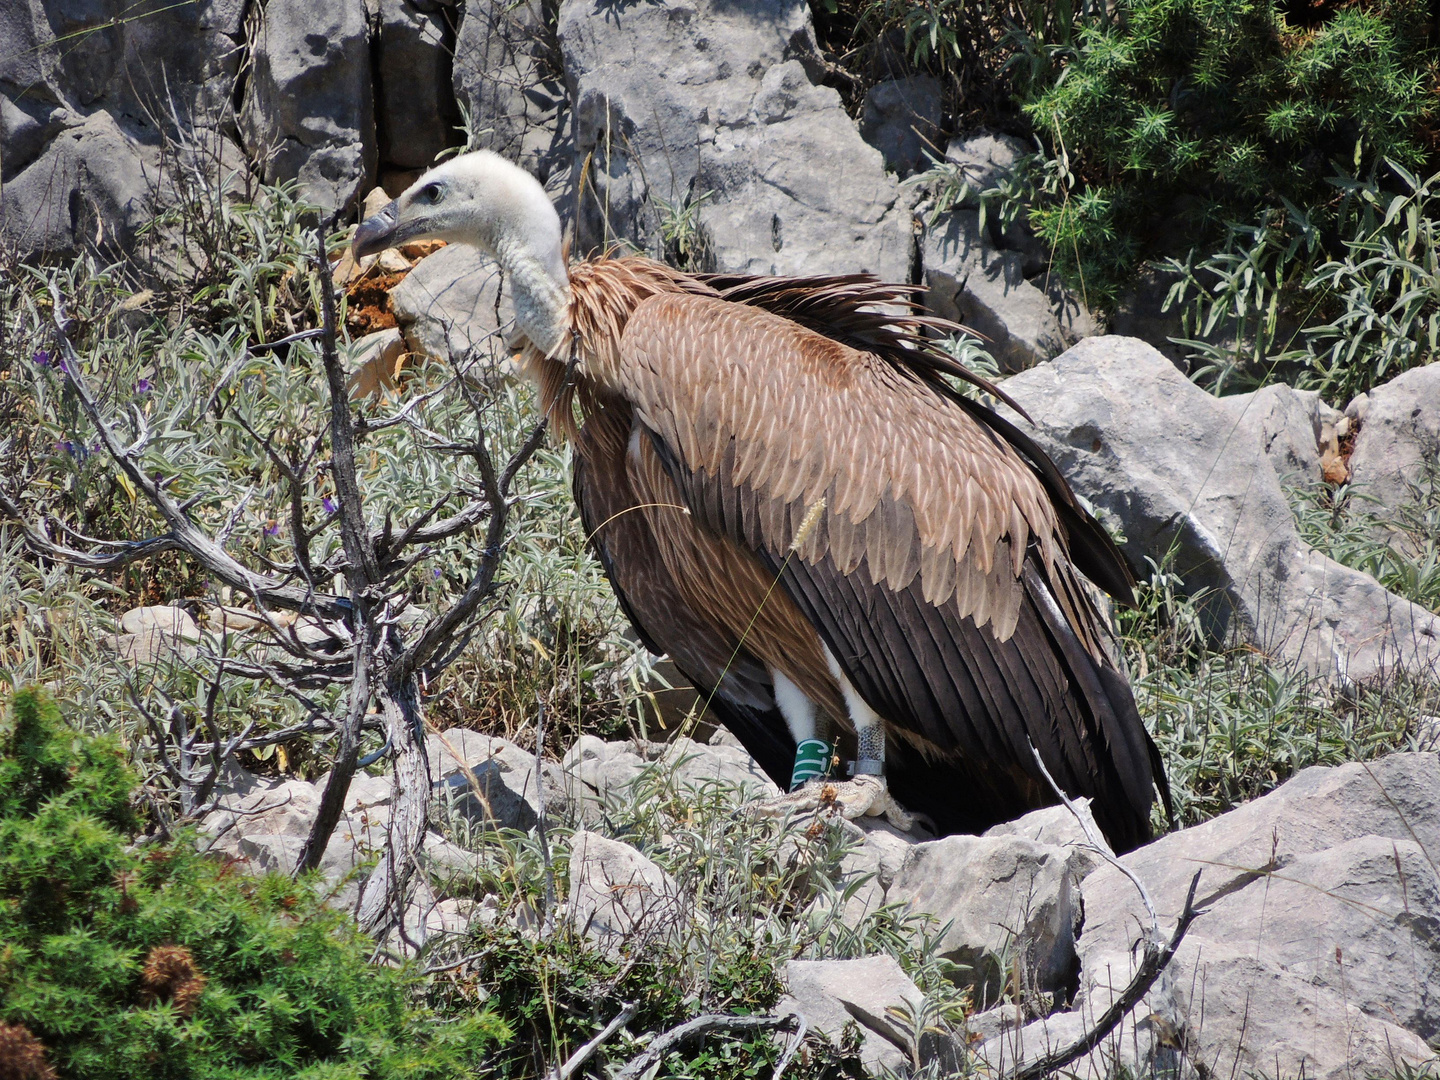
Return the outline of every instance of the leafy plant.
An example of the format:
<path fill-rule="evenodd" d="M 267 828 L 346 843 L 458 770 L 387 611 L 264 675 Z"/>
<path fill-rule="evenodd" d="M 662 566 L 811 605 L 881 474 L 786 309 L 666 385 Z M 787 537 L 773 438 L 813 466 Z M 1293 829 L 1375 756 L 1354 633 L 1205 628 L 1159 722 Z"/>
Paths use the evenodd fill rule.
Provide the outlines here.
<path fill-rule="evenodd" d="M 28 1032 L 61 1078 L 221 1077 L 377 1078 L 466 1077 L 509 1032 L 491 1011 L 474 1003 L 460 1015 L 444 1015 L 425 1003 L 425 985 L 413 971 L 369 964 L 373 945 L 356 932 L 346 915 L 326 907 L 316 879 L 252 878 L 198 852 L 191 836 L 170 844 L 128 846 L 137 819 L 129 798 L 134 779 L 115 740 L 82 736 L 66 729 L 54 704 L 39 690 L 15 691 L 0 742 L 0 1006 L 0 1021 Z"/>
<path fill-rule="evenodd" d="M 1427 123 L 1435 111 L 1434 51 L 1426 35 L 1427 8 L 1416 1 L 1328 8 L 1318 26 L 1294 26 L 1273 0 L 1128 0 L 1112 21 L 1089 21 L 1059 77 L 1024 106 L 1037 133 L 1085 182 L 1060 208 L 1036 214 L 1031 220 L 1070 276 L 1085 276 L 1092 296 L 1115 296 L 1140 259 L 1203 245 L 1230 219 L 1246 220 L 1261 207 L 1293 204 L 1323 225 L 1321 210 L 1332 201 L 1323 179 L 1332 163 L 1352 161 L 1363 175 L 1387 158 L 1413 171 L 1432 159 Z"/>
<path fill-rule="evenodd" d="M 1399 190 L 1390 192 L 1375 179 L 1339 175 L 1330 181 L 1339 201 L 1326 212 L 1331 224 L 1323 231 L 1306 212 L 1286 200 L 1280 209 L 1263 211 L 1254 224 L 1228 224 L 1224 245 L 1204 259 L 1167 260 L 1163 266 L 1177 278 L 1165 303 L 1182 311 L 1186 335 L 1176 342 L 1190 348 L 1199 366 L 1193 374 L 1219 391 L 1270 380 L 1278 371 L 1299 385 L 1314 387 L 1338 404 L 1404 370 L 1431 361 L 1440 342 L 1440 262 L 1433 221 L 1440 208 L 1440 173 L 1422 180 L 1397 163 L 1385 163 Z"/>

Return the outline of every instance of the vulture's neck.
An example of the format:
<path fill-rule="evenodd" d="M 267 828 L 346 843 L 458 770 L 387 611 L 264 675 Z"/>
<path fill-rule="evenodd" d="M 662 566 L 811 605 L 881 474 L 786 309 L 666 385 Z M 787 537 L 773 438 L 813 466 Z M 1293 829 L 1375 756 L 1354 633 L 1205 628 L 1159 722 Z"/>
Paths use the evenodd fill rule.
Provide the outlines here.
<path fill-rule="evenodd" d="M 494 254 L 509 279 L 518 329 L 546 356 L 557 356 L 566 344 L 570 328 L 570 288 L 567 273 L 556 243 L 554 252 L 544 250 L 548 245 L 536 245 L 518 237 L 500 237 L 494 244 Z"/>

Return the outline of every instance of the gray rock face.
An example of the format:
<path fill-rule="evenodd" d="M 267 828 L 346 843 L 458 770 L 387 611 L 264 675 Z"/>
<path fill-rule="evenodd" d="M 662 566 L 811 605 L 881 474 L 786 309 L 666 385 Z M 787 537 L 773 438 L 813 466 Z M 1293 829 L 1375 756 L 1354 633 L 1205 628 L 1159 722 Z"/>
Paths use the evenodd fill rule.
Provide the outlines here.
<path fill-rule="evenodd" d="M 375 49 L 376 80 L 375 85 L 379 159 L 388 166 L 404 169 L 421 169 L 430 166 L 441 149 L 464 141 L 456 130 L 460 117 L 451 88 L 451 56 L 454 36 L 446 20 L 454 17 L 446 8 L 400 0 L 379 0 L 380 33 Z"/>
<path fill-rule="evenodd" d="M 264 162 L 263 177 L 268 182 L 299 179 L 301 195 L 327 209 L 353 206 L 374 184 L 377 163 L 369 30 L 364 0 L 339 0 L 318 6 L 303 0 L 269 0 L 250 43 L 254 71 L 247 83 L 240 124 L 249 155 Z"/>
<path fill-rule="evenodd" d="M 1210 587 L 1218 601 L 1206 609 L 1214 634 L 1234 634 L 1275 656 L 1296 661 L 1314 674 L 1342 682 L 1365 682 L 1399 670 L 1430 678 L 1440 677 L 1440 618 L 1384 590 L 1375 580 L 1318 554 L 1300 540 L 1272 462 L 1304 457 L 1304 399 L 1276 409 L 1281 392 L 1218 400 L 1188 381 L 1161 354 L 1133 338 L 1089 338 L 1055 361 L 1006 380 L 1005 388 L 1038 422 L 1037 439 L 1079 493 L 1120 521 L 1133 565 L 1174 552 L 1174 568 L 1189 588 Z"/>
<path fill-rule="evenodd" d="M 125 130 L 110 112 L 99 110 L 71 125 L 65 125 L 47 144 L 37 160 L 5 184 L 3 195 L 3 238 L 21 250 L 74 254 L 100 239 L 97 247 L 125 246 L 151 217 L 161 201 L 159 153 Z"/>
<path fill-rule="evenodd" d="M 1352 487 L 1361 494 L 1376 500 L 1377 512 L 1383 514 L 1413 497 L 1412 486 L 1424 483 L 1426 463 L 1440 463 L 1440 365 L 1433 364 L 1408 371 L 1367 394 L 1363 421 L 1350 460 Z"/>
<path fill-rule="evenodd" d="M 1006 371 L 1021 371 L 1056 356 L 1080 338 L 1098 331 L 1088 312 L 1056 282 L 1037 277 L 1038 285 L 1025 277 L 1026 257 L 1021 251 L 996 249 L 980 227 L 978 211 L 962 208 L 952 212 L 922 234 L 921 253 L 928 306 L 938 315 L 969 326 L 987 338 L 986 347 Z"/>
<path fill-rule="evenodd" d="M 1077 885 L 1081 873 L 1072 851 L 1012 836 L 981 837 L 952 836 L 911 846 L 886 896 L 888 903 L 905 902 L 912 911 L 934 915 L 937 926 L 947 926 L 938 942 L 939 954 L 969 971 L 981 1005 L 997 1000 L 1014 960 L 1026 989 L 1050 993 L 1064 988 L 1074 975 L 1076 932 L 1082 918 Z"/>
<path fill-rule="evenodd" d="M 864 102 L 860 130 L 864 140 L 880 151 L 889 170 L 903 177 L 927 168 L 926 152 L 935 155 L 941 117 L 941 89 L 939 81 L 932 76 L 917 75 L 880 82 L 868 92 Z"/>
<path fill-rule="evenodd" d="M 480 0 L 466 4 L 454 46 L 453 83 L 455 97 L 467 107 L 482 147 L 492 149 L 547 181 L 559 169 L 570 170 L 570 148 L 565 139 L 567 104 L 564 84 L 556 77 L 559 58 L 548 54 L 543 32 L 544 14 L 539 0 Z"/>
<path fill-rule="evenodd" d="M 690 913 L 677 885 L 662 869 L 631 846 L 583 830 L 573 835 L 570 860 L 569 920 L 576 931 L 591 938 L 604 952 L 638 954 L 684 924 Z"/>
<path fill-rule="evenodd" d="M 576 187 L 585 191 L 579 212 L 576 241 L 581 252 L 624 237 L 650 252 L 664 251 L 667 232 L 684 223 L 698 227 L 691 256 L 724 271 L 771 274 L 869 271 L 889 280 L 908 280 L 911 258 L 909 199 L 844 112 L 836 91 L 811 84 L 804 63 L 816 54 L 807 6 L 797 0 L 767 0 L 742 6 L 711 0 L 684 0 L 600 9 L 594 0 L 566 0 L 560 10 L 558 32 L 574 109 Z"/>
<path fill-rule="evenodd" d="M 1275 792 L 1209 822 L 1160 839 L 1123 860 L 1146 882 L 1167 933 L 1194 872 L 1203 871 L 1196 901 L 1209 911 L 1196 922 L 1170 969 L 1133 1016 L 1157 1013 L 1179 1032 L 1188 1059 L 1216 1071 L 1233 1067 L 1336 1078 L 1393 1069 L 1397 1063 L 1427 1060 L 1440 1020 L 1440 891 L 1433 854 L 1440 849 L 1440 756 L 1402 753 L 1373 763 L 1307 769 Z M 1080 1010 L 1092 1015 L 1102 1011 L 1133 971 L 1132 939 L 1147 920 L 1133 886 L 1116 870 L 1105 866 L 1084 882 L 1086 925 L 1078 945 L 1081 967 Z M 1152 1037 L 1144 1029 L 1135 1038 L 1143 1049 Z"/>

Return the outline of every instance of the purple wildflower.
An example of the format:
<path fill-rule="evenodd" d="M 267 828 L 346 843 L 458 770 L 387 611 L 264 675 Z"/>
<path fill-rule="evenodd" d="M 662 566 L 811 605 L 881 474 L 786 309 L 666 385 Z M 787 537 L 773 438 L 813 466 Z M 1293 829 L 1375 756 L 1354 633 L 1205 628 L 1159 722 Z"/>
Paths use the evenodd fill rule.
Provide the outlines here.
<path fill-rule="evenodd" d="M 266 526 L 263 533 L 268 537 L 278 537 L 280 530 L 279 522 L 273 522 Z"/>
<path fill-rule="evenodd" d="M 47 350 L 36 350 L 32 358 L 34 363 L 40 367 L 49 367 L 52 361 L 52 356 Z"/>
<path fill-rule="evenodd" d="M 72 456 L 74 455 L 75 449 L 73 442 L 68 440 L 55 442 L 55 450 L 58 452 L 63 452 Z"/>
<path fill-rule="evenodd" d="M 150 392 L 153 388 L 153 384 L 151 380 L 147 378 L 141 378 L 136 383 L 134 388 L 136 394 L 145 394 Z"/>
<path fill-rule="evenodd" d="M 327 496 L 322 499 L 322 506 L 327 514 L 332 515 L 336 513 L 337 509 L 337 505 L 332 499 Z"/>
<path fill-rule="evenodd" d="M 442 572 L 440 568 L 437 567 L 433 569 L 433 575 L 436 580 L 439 580 L 442 576 Z"/>

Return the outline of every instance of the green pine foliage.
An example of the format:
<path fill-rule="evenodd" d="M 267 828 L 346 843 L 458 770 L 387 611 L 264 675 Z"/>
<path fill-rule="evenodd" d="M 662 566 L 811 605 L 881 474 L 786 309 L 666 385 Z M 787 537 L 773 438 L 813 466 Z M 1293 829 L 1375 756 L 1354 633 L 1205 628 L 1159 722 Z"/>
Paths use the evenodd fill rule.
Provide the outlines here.
<path fill-rule="evenodd" d="M 1336 201 L 1336 192 L 1326 182 L 1340 164 L 1364 174 L 1386 159 L 1419 171 L 1432 159 L 1434 147 L 1429 125 L 1436 111 L 1435 50 L 1429 41 L 1429 13 L 1419 0 L 1324 6 L 1318 26 L 1292 25 L 1276 0 L 1126 0 L 1115 18 L 1096 18 L 1085 27 L 1059 78 L 1024 109 L 1039 135 L 1082 181 L 1035 211 L 1031 219 L 1064 268 L 1085 279 L 1091 297 L 1113 296 L 1142 258 L 1178 253 L 1221 236 L 1224 222 L 1288 200 L 1323 225 L 1323 207 Z"/>
<path fill-rule="evenodd" d="M 326 907 L 314 881 L 241 874 L 234 865 L 202 855 L 185 837 L 168 844 L 128 846 L 136 820 L 129 794 L 135 782 L 114 739 L 85 737 L 68 729 L 44 692 L 24 688 L 14 693 L 0 745 L 0 1023 L 25 1028 L 45 1046 L 49 1066 L 61 1077 L 91 1080 L 305 1077 L 309 1080 L 409 1080 L 469 1076 L 507 1030 L 487 1009 L 447 1018 L 424 1001 L 425 984 L 410 972 L 369 964 L 373 947 L 343 914 Z"/>

